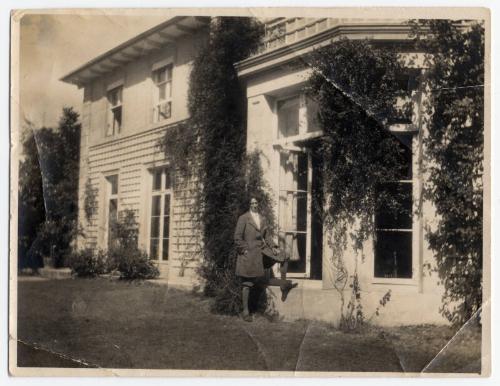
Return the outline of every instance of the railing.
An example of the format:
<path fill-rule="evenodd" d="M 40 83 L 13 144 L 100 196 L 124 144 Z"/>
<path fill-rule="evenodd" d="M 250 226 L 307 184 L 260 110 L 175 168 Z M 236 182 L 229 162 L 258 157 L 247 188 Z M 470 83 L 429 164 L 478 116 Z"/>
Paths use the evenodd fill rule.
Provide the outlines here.
<path fill-rule="evenodd" d="M 263 43 L 261 47 L 261 52 L 266 52 L 298 41 L 321 32 L 341 23 L 345 19 L 317 18 L 276 18 L 274 19 L 270 19 L 265 22 L 265 35 Z"/>

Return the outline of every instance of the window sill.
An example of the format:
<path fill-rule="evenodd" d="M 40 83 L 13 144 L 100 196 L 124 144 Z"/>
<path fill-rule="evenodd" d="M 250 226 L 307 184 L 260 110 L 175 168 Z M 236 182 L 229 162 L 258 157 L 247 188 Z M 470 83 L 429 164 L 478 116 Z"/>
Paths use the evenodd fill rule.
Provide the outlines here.
<path fill-rule="evenodd" d="M 173 118 L 171 117 L 166 119 L 165 119 L 151 124 L 150 127 L 151 130 L 159 128 L 170 124 L 174 122 Z"/>
<path fill-rule="evenodd" d="M 301 142 L 316 138 L 323 136 L 323 131 L 316 131 L 314 132 L 306 133 L 283 138 L 281 138 L 273 142 L 273 146 L 279 148 L 294 150 L 294 147 L 298 146 L 297 142 Z M 292 147 L 292 149 L 289 148 Z"/>
<path fill-rule="evenodd" d="M 373 278 L 371 284 L 376 285 L 386 285 L 407 286 L 417 286 L 418 284 L 417 280 L 413 278 L 412 279 L 396 278 Z"/>

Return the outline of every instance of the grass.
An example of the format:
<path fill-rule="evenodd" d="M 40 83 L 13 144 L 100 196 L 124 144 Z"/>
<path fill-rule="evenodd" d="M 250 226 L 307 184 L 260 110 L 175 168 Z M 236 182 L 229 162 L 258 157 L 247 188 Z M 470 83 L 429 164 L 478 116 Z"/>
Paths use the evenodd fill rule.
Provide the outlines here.
<path fill-rule="evenodd" d="M 324 323 L 303 321 L 290 322 L 272 321 L 258 316 L 253 323 L 247 323 L 235 317 L 210 314 L 209 300 L 196 295 L 148 282 L 125 282 L 102 279 L 85 279 L 20 281 L 18 292 L 18 366 L 51 367 L 81 367 L 172 369 L 262 370 L 281 371 L 364 371 L 419 372 L 431 362 L 431 371 L 480 372 L 481 335 L 478 327 L 468 329 L 466 334 L 454 340 L 445 354 L 432 361 L 454 335 L 454 331 L 444 326 L 416 326 L 380 329 L 369 327 L 358 333 L 344 333 Z"/>

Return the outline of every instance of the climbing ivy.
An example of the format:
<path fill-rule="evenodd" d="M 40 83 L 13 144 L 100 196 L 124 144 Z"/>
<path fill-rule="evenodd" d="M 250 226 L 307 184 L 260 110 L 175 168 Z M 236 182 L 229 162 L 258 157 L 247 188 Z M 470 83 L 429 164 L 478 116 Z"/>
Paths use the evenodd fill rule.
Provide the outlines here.
<path fill-rule="evenodd" d="M 204 293 L 217 299 L 215 308 L 218 312 L 231 313 L 237 312 L 239 305 L 234 272 L 235 254 L 233 235 L 238 216 L 246 209 L 247 186 L 245 176 L 246 130 L 246 98 L 233 64 L 247 57 L 257 49 L 263 32 L 263 26 L 254 19 L 238 17 L 218 17 L 211 20 L 206 44 L 199 51 L 193 63 L 190 75 L 188 99 L 189 121 L 167 132 L 163 144 L 166 156 L 172 158 L 174 163 L 192 178 L 200 188 L 196 193 L 194 209 L 196 220 L 202 230 L 203 254 L 199 271 L 204 281 Z"/>
<path fill-rule="evenodd" d="M 484 121 L 484 73 L 485 45 L 484 26 L 482 22 L 439 20 L 420 20 L 412 22 L 419 47 L 427 54 L 425 64 L 428 69 L 425 78 L 425 86 L 428 91 L 428 97 L 425 105 L 427 130 L 424 139 L 426 159 L 425 168 L 428 175 L 424 189 L 425 198 L 434 204 L 437 215 L 437 225 L 427 230 L 430 248 L 434 251 L 437 264 L 437 271 L 445 289 L 441 311 L 453 324 L 460 326 L 467 321 L 480 309 L 482 302 L 483 246 L 483 173 Z"/>
<path fill-rule="evenodd" d="M 386 184 L 400 179 L 404 166 L 402 149 L 397 138 L 388 131 L 387 126 L 396 114 L 396 97 L 404 93 L 399 85 L 398 78 L 404 71 L 402 60 L 395 51 L 385 47 L 375 47 L 367 41 L 354 41 L 343 39 L 314 52 L 309 62 L 312 70 L 308 86 L 308 95 L 318 103 L 318 122 L 324 133 L 315 151 L 321 159 L 323 199 L 317 202 L 317 212 L 322 214 L 323 225 L 330 234 L 329 242 L 333 252 L 332 263 L 337 273 L 333 283 L 341 297 L 341 325 L 351 329 L 364 320 L 360 297 L 361 291 L 357 274 L 357 258 L 354 264 L 354 271 L 349 272 L 344 256 L 347 247 L 351 245 L 357 255 L 361 252 L 363 242 L 375 236 L 374 212 L 383 207 L 395 214 L 406 212 L 402 205 L 403 192 L 397 191 L 390 195 L 381 188 Z M 353 295 L 346 299 L 345 289 L 349 286 Z"/>

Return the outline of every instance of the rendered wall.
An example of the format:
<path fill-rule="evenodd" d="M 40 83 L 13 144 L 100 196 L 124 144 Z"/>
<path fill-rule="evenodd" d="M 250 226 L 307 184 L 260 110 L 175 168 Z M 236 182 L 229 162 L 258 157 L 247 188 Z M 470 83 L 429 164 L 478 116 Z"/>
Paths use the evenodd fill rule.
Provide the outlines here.
<path fill-rule="evenodd" d="M 343 254 L 348 271 L 351 276 L 357 263 L 363 303 L 365 303 L 365 315 L 372 315 L 386 291 L 391 290 L 391 300 L 378 318 L 378 322 L 385 325 L 411 323 L 446 323 L 439 313 L 439 309 L 443 288 L 439 285 L 437 274 L 430 271 L 435 267 L 433 255 L 426 241 L 426 228 L 435 222 L 434 209 L 428 202 L 422 202 L 421 215 L 414 215 L 413 222 L 412 258 L 413 262 L 413 278 L 409 280 L 378 278 L 374 278 L 374 255 L 373 240 L 366 240 L 361 253 L 355 254 L 352 248 L 348 248 Z M 247 80 L 248 116 L 248 132 L 247 151 L 259 150 L 261 154 L 261 163 L 264 170 L 264 175 L 271 189 L 277 211 L 279 175 L 279 153 L 275 104 L 276 98 L 297 93 L 304 85 L 309 73 L 307 69 L 291 66 L 284 66 L 277 69 L 259 74 Z M 277 308 L 286 316 L 293 318 L 307 317 L 334 321 L 339 319 L 340 295 L 333 287 L 336 271 L 331 261 L 332 251 L 328 244 L 328 232 L 323 233 L 323 276 L 321 281 L 307 280 L 300 280 L 299 289 L 290 301 L 302 304 L 299 308 L 277 302 Z M 412 143 L 414 176 L 413 180 L 414 210 L 420 202 L 420 190 L 425 177 L 419 170 L 419 162 L 422 151 L 420 137 L 417 133 Z M 426 130 L 419 119 L 419 130 Z M 347 300 L 350 296 L 348 290 L 345 294 Z"/>

